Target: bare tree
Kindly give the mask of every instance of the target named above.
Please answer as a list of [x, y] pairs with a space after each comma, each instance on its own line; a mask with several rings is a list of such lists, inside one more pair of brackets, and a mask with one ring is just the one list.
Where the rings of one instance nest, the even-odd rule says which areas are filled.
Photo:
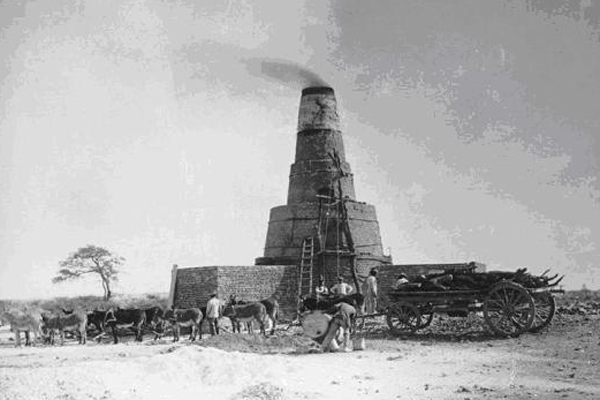
[[104, 300], [109, 300], [112, 294], [110, 287], [112, 281], [116, 281], [120, 268], [125, 262], [124, 258], [113, 254], [109, 251], [103, 248], [92, 245], [80, 248], [66, 259], [60, 262], [57, 276], [52, 279], [52, 283], [57, 283], [78, 278], [86, 274], [98, 274], [101, 279], [102, 285], [104, 292]]

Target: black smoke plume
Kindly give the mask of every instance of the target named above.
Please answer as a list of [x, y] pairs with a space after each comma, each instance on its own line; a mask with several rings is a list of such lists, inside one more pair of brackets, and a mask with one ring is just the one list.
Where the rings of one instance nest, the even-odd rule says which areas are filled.
[[329, 86], [319, 75], [299, 64], [287, 60], [277, 59], [257, 58], [244, 59], [243, 61], [248, 71], [255, 76], [267, 77], [295, 88], [303, 89], [307, 87], [322, 86]]

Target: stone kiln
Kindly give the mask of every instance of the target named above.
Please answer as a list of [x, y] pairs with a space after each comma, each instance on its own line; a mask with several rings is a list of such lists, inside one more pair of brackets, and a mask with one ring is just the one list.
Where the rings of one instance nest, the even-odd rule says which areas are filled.
[[[315, 286], [319, 276], [323, 276], [330, 287], [338, 276], [344, 276], [348, 282], [361, 282], [372, 267], [378, 267], [390, 281], [395, 271], [425, 271], [429, 266], [407, 265], [393, 266], [391, 257], [383, 254], [380, 230], [374, 206], [356, 200], [353, 175], [346, 159], [335, 94], [331, 87], [309, 87], [302, 90], [298, 119], [295, 159], [291, 166], [286, 204], [271, 208], [263, 257], [257, 257], [253, 266], [219, 266], [173, 269], [170, 296], [171, 304], [180, 307], [203, 307], [213, 291], [223, 299], [234, 293], [243, 300], [259, 300], [275, 293], [280, 297], [282, 309], [288, 316], [294, 315], [299, 292], [308, 293]], [[311, 273], [308, 282], [301, 272], [307, 268], [306, 264], [310, 264]], [[310, 263], [306, 258], [307, 238], [311, 245]], [[301, 275], [304, 283], [299, 285]]]
[[[383, 255], [380, 231], [374, 206], [356, 200], [353, 176], [350, 166], [346, 161], [342, 135], [334, 90], [329, 87], [310, 87], [303, 90], [300, 102], [295, 159], [290, 171], [287, 204], [271, 208], [265, 247], [264, 256], [256, 259], [256, 265], [300, 265], [304, 238], [315, 237], [314, 262], [314, 278], [323, 275], [328, 283], [332, 284], [338, 274], [350, 279], [352, 262], [355, 257], [358, 276], [365, 277], [371, 267], [391, 263], [391, 257]], [[349, 232], [344, 232], [345, 221]]]

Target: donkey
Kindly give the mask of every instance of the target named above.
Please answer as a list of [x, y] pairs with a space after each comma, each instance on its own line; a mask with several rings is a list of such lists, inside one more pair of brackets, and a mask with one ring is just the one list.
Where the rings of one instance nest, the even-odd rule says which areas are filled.
[[260, 332], [266, 337], [265, 325], [265, 321], [267, 317], [267, 311], [265, 305], [260, 302], [255, 302], [243, 305], [239, 304], [235, 304], [230, 300], [226, 305], [223, 311], [223, 316], [230, 318], [233, 326], [239, 328], [239, 323], [242, 322], [246, 323], [255, 320], [257, 321], [260, 327]]

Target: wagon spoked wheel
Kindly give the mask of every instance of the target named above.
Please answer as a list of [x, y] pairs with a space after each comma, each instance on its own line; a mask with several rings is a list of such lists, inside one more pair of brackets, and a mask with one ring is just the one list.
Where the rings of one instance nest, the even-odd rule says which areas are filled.
[[535, 316], [535, 304], [533, 298], [525, 288], [515, 283], [506, 281], [494, 286], [489, 292], [487, 297], [484, 302], [484, 317], [487, 324], [493, 332], [499, 335], [507, 337], [515, 337], [530, 329], [533, 323]]
[[535, 303], [535, 317], [532, 325], [529, 331], [532, 332], [538, 332], [550, 324], [554, 316], [556, 307], [554, 296], [551, 293], [545, 292], [531, 294]]
[[427, 305], [429, 306], [420, 308], [420, 315], [419, 328], [417, 329], [423, 329], [431, 325], [433, 318], [434, 313], [432, 308], [430, 304]]
[[389, 308], [386, 314], [387, 323], [391, 331], [394, 335], [398, 335], [415, 332], [420, 326], [420, 320], [421, 316], [417, 307], [412, 304], [405, 302], [398, 302]]

